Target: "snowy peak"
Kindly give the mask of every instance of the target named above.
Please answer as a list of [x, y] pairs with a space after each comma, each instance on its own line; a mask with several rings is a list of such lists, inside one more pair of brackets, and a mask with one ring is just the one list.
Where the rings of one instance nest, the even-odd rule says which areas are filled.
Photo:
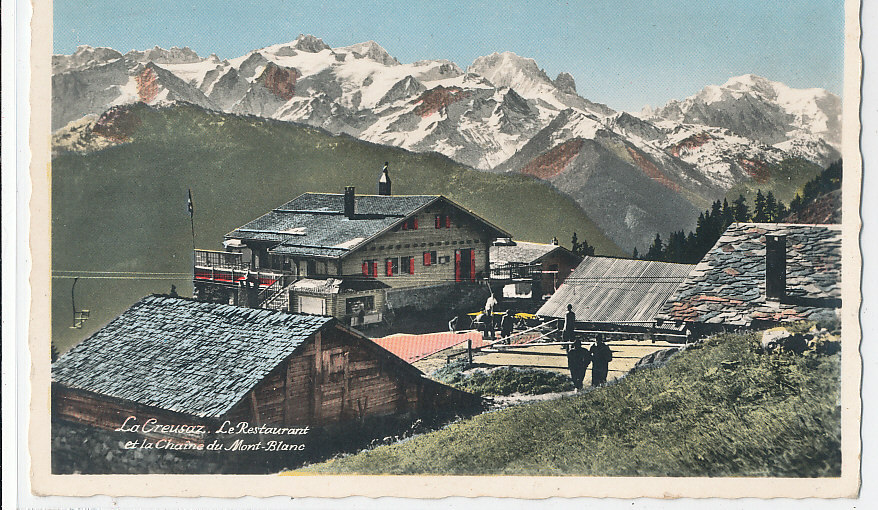
[[188, 47], [179, 48], [175, 46], [170, 49], [166, 49], [156, 46], [154, 48], [144, 51], [131, 50], [124, 56], [138, 62], [153, 62], [159, 64], [177, 64], [201, 62], [203, 59], [198, 56], [199, 55]]
[[121, 53], [110, 48], [102, 47], [94, 48], [90, 46], [84, 45], [78, 47], [76, 51], [71, 55], [52, 55], [52, 72], [55, 74], [81, 68], [104, 64], [122, 57]]
[[351, 53], [356, 59], [366, 58], [387, 66], [396, 66], [401, 65], [399, 61], [393, 57], [380, 45], [373, 41], [368, 41], [349, 46], [335, 49], [335, 53]]
[[543, 70], [539, 68], [535, 60], [519, 56], [509, 51], [501, 53], [494, 53], [490, 55], [477, 58], [467, 70], [467, 72], [478, 74], [484, 77], [497, 87], [511, 87], [523, 91], [530, 90], [541, 84], [546, 84], [554, 87], [554, 83], [549, 78]]
[[644, 109], [643, 116], [685, 123], [727, 128], [736, 133], [770, 145], [787, 142], [807, 135], [819, 135], [836, 148], [840, 146], [841, 101], [838, 96], [820, 88], [798, 89], [752, 74], [730, 78], [724, 85], [709, 85], [694, 95], [680, 101], [674, 100], [657, 110]]
[[556, 78], [553, 82], [554, 84], [561, 92], [569, 94], [576, 94], [576, 85], [573, 76], [565, 72], [561, 72]]

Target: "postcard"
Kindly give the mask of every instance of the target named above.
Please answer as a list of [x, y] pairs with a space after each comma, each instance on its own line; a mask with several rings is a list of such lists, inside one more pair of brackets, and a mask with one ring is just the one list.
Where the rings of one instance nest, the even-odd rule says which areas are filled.
[[718, 2], [378, 2], [270, 1], [253, 4], [202, 0], [191, 2], [35, 2], [32, 43], [30, 413], [31, 488], [36, 495], [182, 496], [405, 497], [857, 497], [860, 481], [860, 123], [859, 3], [813, 1], [789, 3]]

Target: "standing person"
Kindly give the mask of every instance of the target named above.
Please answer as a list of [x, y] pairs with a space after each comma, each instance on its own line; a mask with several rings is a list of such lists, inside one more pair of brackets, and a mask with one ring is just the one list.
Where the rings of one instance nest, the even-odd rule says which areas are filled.
[[590, 350], [592, 361], [592, 385], [595, 386], [605, 383], [608, 375], [608, 365], [612, 358], [612, 351], [604, 342], [602, 336], [598, 336], [595, 343]]
[[500, 325], [501, 329], [501, 337], [507, 338], [511, 335], [514, 325], [514, 321], [513, 317], [508, 309], [504, 313], [501, 319]]
[[565, 319], [562, 335], [562, 341], [567, 342], [572, 342], [575, 335], [575, 329], [576, 319], [575, 314], [572, 309], [572, 304], [568, 304]]
[[485, 323], [486, 331], [488, 332], [489, 338], [494, 339], [495, 337], [495, 330], [494, 319], [493, 315], [494, 307], [497, 303], [496, 297], [495, 299], [492, 293], [487, 300], [485, 306]]
[[576, 392], [579, 392], [583, 386], [583, 382], [587, 368], [591, 360], [591, 355], [589, 351], [583, 348], [579, 339], [574, 340], [572, 348], [567, 352], [568, 366]]

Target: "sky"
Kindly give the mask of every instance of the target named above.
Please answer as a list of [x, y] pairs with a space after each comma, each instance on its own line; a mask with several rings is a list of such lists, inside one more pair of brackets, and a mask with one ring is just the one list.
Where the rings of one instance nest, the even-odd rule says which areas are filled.
[[579, 95], [619, 110], [638, 111], [645, 105], [660, 106], [672, 99], [684, 99], [709, 84], [723, 84], [729, 77], [752, 73], [798, 88], [820, 87], [841, 95], [843, 78], [844, 0], [749, 1], [731, 0], [645, 0], [513, 1], [473, 0], [468, 2], [335, 0], [237, 2], [129, 0], [54, 0], [54, 53], [73, 53], [78, 45], [107, 46], [123, 52], [154, 47], [188, 46], [204, 57], [214, 52], [221, 58], [233, 58], [258, 48], [294, 40], [300, 34], [313, 34], [334, 48], [374, 39], [401, 62], [445, 58], [465, 68], [480, 56], [507, 50], [533, 59], [553, 78], [560, 72], [569, 72], [575, 79]]

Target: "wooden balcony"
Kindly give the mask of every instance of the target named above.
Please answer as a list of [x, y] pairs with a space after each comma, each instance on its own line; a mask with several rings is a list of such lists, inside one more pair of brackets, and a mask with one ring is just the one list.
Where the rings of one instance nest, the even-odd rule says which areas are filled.
[[228, 285], [239, 285], [248, 281], [258, 285], [260, 289], [275, 288], [289, 283], [290, 277], [289, 273], [271, 269], [251, 269], [249, 261], [244, 261], [242, 253], [208, 250], [195, 250], [194, 281], [199, 282], [204, 282]]

